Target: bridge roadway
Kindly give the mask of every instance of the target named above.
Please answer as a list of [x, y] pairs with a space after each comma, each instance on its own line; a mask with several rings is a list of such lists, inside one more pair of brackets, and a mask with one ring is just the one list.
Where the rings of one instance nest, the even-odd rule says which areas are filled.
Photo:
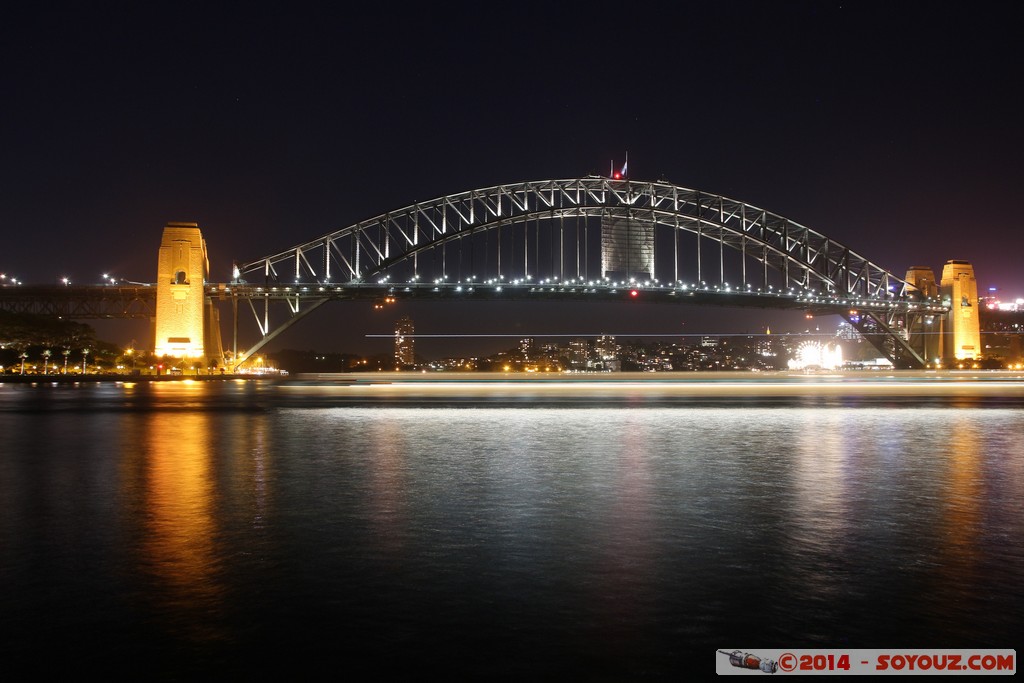
[[[888, 301], [825, 296], [806, 291], [764, 291], [712, 286], [654, 284], [615, 285], [599, 283], [460, 282], [456, 283], [346, 283], [342, 285], [318, 283], [297, 283], [289, 285], [257, 285], [245, 283], [212, 283], [206, 285], [206, 294], [214, 300], [281, 301], [300, 306], [305, 302], [333, 300], [361, 300], [382, 303], [389, 298], [417, 300], [543, 300], [665, 303], [801, 310], [824, 314], [846, 312], [851, 308], [943, 313], [949, 309], [937, 303], [895, 299]], [[0, 310], [78, 320], [148, 318], [155, 315], [156, 287], [153, 283], [133, 285], [21, 285], [0, 287]]]
[[[481, 282], [421, 282], [391, 283], [387, 281], [332, 283], [253, 284], [241, 282], [206, 284], [205, 293], [211, 300], [232, 302], [233, 354], [236, 366], [307, 314], [330, 300], [371, 301], [378, 307], [395, 300], [506, 301], [538, 300], [707, 305], [748, 308], [804, 310], [816, 315], [838, 314], [847, 320], [870, 342], [883, 351], [897, 367], [923, 367], [924, 362], [908, 345], [891, 321], [946, 313], [948, 309], [937, 301], [891, 296], [883, 299], [830, 296], [807, 289], [768, 290], [701, 284], [630, 283], [572, 280], [564, 282], [516, 280], [509, 282], [500, 279]], [[70, 319], [155, 318], [157, 286], [150, 284], [131, 285], [59, 286], [7, 286], [0, 288], [0, 310]], [[238, 300], [246, 301], [262, 336], [259, 343], [240, 354], [238, 348]], [[271, 325], [271, 303], [285, 303], [286, 321]]]
[[297, 283], [289, 285], [256, 285], [244, 283], [208, 285], [208, 294], [215, 299], [235, 298], [256, 301], [264, 299], [296, 302], [322, 300], [367, 300], [382, 302], [390, 298], [416, 300], [484, 300], [488, 301], [539, 300], [613, 302], [636, 302], [725, 306], [729, 307], [801, 310], [824, 314], [849, 313], [850, 309], [912, 311], [918, 313], [944, 314], [949, 308], [935, 301], [922, 301], [893, 298], [888, 301], [830, 296], [808, 291], [768, 291], [712, 286], [656, 284], [607, 284], [599, 282], [488, 282], [381, 283], [347, 283], [340, 285], [317, 283]]
[[[864, 338], [878, 348], [899, 368], [924, 367], [925, 363], [889, 321], [920, 319], [925, 316], [945, 314], [948, 309], [937, 301], [898, 297], [880, 299], [828, 296], [806, 289], [756, 290], [749, 286], [739, 289], [726, 286], [675, 284], [652, 282], [623, 284], [598, 281], [539, 282], [490, 280], [482, 282], [467, 282], [347, 283], [343, 284], [307, 283], [262, 286], [243, 283], [216, 286], [211, 295], [223, 299], [233, 298], [234, 356], [238, 364], [251, 356], [302, 317], [328, 301], [372, 299], [377, 307], [398, 299], [441, 299], [455, 301], [549, 300], [579, 302], [638, 302], [774, 309], [805, 310], [814, 315], [837, 314], [850, 322]], [[263, 338], [240, 355], [237, 345], [238, 299], [248, 303]], [[290, 318], [283, 323], [271, 325], [271, 301], [286, 301]], [[263, 300], [262, 312], [256, 303]]]
[[109, 319], [148, 319], [155, 316], [156, 292], [155, 285], [140, 283], [128, 285], [0, 285], [0, 310], [11, 313], [30, 314], [70, 320]]

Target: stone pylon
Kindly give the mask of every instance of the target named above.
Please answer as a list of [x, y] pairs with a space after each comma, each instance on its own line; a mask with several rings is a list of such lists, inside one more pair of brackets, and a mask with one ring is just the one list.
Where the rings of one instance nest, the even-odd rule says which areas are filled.
[[222, 361], [222, 351], [215, 347], [220, 347], [219, 319], [206, 295], [205, 286], [210, 271], [205, 241], [196, 223], [171, 222], [165, 226], [159, 251], [154, 349], [156, 355], [183, 359], [186, 363], [200, 362], [205, 366], [210, 358], [219, 365]]
[[941, 355], [946, 363], [980, 358], [982, 354], [980, 334], [980, 318], [978, 292], [973, 266], [968, 261], [950, 260], [944, 265], [939, 288], [941, 298], [946, 305], [950, 306], [950, 310], [943, 322]]

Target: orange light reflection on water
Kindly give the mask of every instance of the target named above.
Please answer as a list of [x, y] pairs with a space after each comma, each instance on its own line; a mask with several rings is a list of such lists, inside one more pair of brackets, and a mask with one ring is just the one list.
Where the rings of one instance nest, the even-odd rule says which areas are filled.
[[160, 586], [154, 593], [163, 608], [178, 612], [175, 622], [187, 638], [206, 639], [210, 634], [210, 616], [221, 605], [223, 589], [218, 580], [219, 565], [215, 546], [216, 528], [214, 501], [215, 486], [210, 458], [209, 437], [212, 427], [210, 415], [202, 412], [154, 411], [149, 418], [145, 435], [147, 450], [145, 486], [145, 537], [142, 542], [142, 562]]

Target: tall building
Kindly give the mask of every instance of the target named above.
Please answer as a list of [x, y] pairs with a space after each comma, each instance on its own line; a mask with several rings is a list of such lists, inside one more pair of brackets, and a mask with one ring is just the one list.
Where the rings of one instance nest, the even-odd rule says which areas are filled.
[[396, 322], [395, 329], [395, 337], [394, 356], [396, 369], [415, 365], [414, 342], [414, 328], [413, 321], [408, 317], [403, 317]]
[[599, 358], [603, 361], [613, 360], [617, 359], [619, 349], [614, 336], [606, 335], [602, 335], [595, 343], [595, 350]]
[[532, 338], [524, 338], [520, 340], [519, 349], [525, 360], [529, 360], [530, 358], [535, 356], [535, 340]]
[[601, 335], [601, 337], [595, 341], [595, 355], [598, 357], [593, 361], [593, 365], [607, 371], [617, 371], [621, 370], [621, 363], [619, 359], [619, 346], [616, 342], [614, 336], [606, 335]]
[[587, 341], [583, 339], [573, 339], [568, 344], [568, 359], [571, 366], [575, 369], [582, 369], [586, 367], [589, 356], [589, 345]]

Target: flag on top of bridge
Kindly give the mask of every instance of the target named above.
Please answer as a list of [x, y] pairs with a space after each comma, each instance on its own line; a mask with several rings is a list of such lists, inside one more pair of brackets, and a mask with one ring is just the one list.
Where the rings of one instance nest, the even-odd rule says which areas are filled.
[[610, 177], [614, 179], [621, 179], [625, 178], [627, 174], [628, 160], [628, 153], [627, 151], [625, 161], [620, 171], [616, 172], [614, 168], [614, 160], [612, 160], [611, 165]]

